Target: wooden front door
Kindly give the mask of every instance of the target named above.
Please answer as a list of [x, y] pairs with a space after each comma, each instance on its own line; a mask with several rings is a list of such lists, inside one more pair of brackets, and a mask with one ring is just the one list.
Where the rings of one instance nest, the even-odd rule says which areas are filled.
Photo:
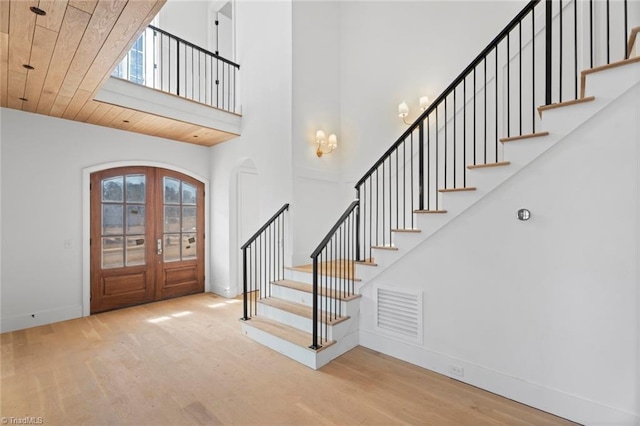
[[204, 187], [202, 183], [185, 175], [164, 169], [148, 167], [123, 167], [98, 172], [91, 174], [91, 313], [95, 313], [204, 291]]

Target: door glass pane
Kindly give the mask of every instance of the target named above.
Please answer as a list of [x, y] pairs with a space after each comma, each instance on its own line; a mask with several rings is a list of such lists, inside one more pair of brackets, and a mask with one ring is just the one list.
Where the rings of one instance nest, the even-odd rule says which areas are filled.
[[127, 236], [126, 259], [126, 266], [145, 265], [145, 247], [146, 247], [144, 235], [139, 235], [135, 236]]
[[123, 206], [119, 204], [102, 204], [102, 235], [123, 235]]
[[167, 177], [163, 177], [164, 185], [164, 204], [180, 204], [180, 180]]
[[119, 176], [111, 178], [102, 180], [102, 202], [123, 202], [123, 176]]
[[182, 232], [192, 232], [196, 231], [196, 207], [182, 207]]
[[182, 184], [182, 205], [196, 205], [196, 187], [183, 181]]
[[135, 234], [145, 234], [145, 207], [141, 205], [126, 205], [126, 227], [128, 235]]
[[164, 232], [180, 232], [180, 206], [164, 206]]
[[164, 234], [164, 246], [163, 250], [165, 262], [176, 261], [180, 261], [180, 234]]
[[145, 175], [126, 175], [126, 201], [129, 203], [144, 203], [145, 199]]
[[104, 269], [120, 267], [124, 266], [123, 257], [123, 237], [107, 237], [102, 239], [102, 268]]
[[182, 236], [182, 260], [196, 259], [196, 234], [190, 233], [183, 233]]

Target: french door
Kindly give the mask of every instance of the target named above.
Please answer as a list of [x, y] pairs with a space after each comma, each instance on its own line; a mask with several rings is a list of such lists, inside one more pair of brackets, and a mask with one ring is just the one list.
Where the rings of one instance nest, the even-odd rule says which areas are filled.
[[91, 179], [91, 314], [95, 313], [204, 291], [204, 184], [190, 177], [167, 169], [148, 167], [123, 167], [92, 173]]

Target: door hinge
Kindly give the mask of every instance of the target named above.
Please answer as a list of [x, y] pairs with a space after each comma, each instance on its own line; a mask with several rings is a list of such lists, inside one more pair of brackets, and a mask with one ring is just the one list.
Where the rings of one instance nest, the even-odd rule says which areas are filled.
[[92, 185], [90, 182], [90, 192], [92, 189]]
[[89, 243], [91, 247], [92, 244], [92, 239], [91, 237]]

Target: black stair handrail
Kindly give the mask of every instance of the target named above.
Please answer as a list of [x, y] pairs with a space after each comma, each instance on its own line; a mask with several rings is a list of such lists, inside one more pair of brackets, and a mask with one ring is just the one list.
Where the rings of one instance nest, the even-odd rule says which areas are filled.
[[147, 26], [154, 31], [158, 32], [178, 41], [183, 44], [201, 52], [218, 60], [228, 64], [238, 69], [240, 68], [240, 65], [228, 59], [223, 57], [216, 53], [210, 51], [194, 44], [179, 37], [166, 31], [152, 25]]
[[506, 36], [511, 31], [521, 22], [524, 17], [530, 13], [541, 0], [531, 0], [512, 20], [451, 83], [408, 128], [400, 137], [374, 164], [355, 185], [356, 189], [360, 187], [391, 154], [418, 128], [419, 124], [423, 122], [427, 116], [431, 114], [443, 101], [465, 78], [471, 71], [483, 61], [486, 57]]
[[285, 212], [289, 210], [289, 203], [286, 203], [241, 246], [242, 256], [243, 308], [243, 315], [242, 320], [247, 321], [257, 314], [258, 300], [267, 297], [271, 296], [271, 287], [274, 281], [284, 278], [285, 234]]
[[241, 246], [241, 250], [244, 250], [246, 248], [260, 236], [260, 234], [264, 232], [284, 211], [288, 210], [290, 205], [289, 203], [285, 203], [269, 220], [267, 220], [265, 224], [257, 231]]
[[[321, 348], [328, 335], [327, 326], [329, 322], [342, 316], [342, 307], [340, 299], [354, 294], [353, 262], [356, 258], [359, 199], [356, 199], [351, 203], [311, 254], [313, 268], [312, 277], [313, 298], [312, 309], [312, 341], [310, 348], [316, 350]], [[319, 325], [320, 321], [324, 325], [324, 329]], [[322, 286], [323, 291], [319, 291]]]

